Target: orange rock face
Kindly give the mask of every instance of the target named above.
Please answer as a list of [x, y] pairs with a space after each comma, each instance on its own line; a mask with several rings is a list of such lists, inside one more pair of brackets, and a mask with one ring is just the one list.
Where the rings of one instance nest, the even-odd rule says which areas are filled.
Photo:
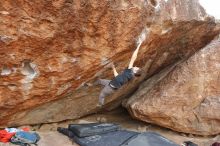
[[194, 55], [185, 62], [178, 65], [167, 70], [145, 82], [140, 89], [127, 104], [133, 117], [145, 121], [160, 125], [177, 131], [202, 135], [212, 135], [220, 133], [220, 70], [220, 41], [214, 41], [208, 45], [203, 49]]
[[98, 86], [86, 86], [91, 84], [98, 78], [113, 78], [112, 72], [107, 67], [110, 62], [116, 63], [116, 67], [120, 71], [126, 67], [132, 53], [136, 47], [136, 41], [145, 28], [147, 37], [144, 41], [141, 47], [136, 64], [137, 65], [144, 68], [144, 75], [132, 84], [119, 91], [111, 97], [108, 97], [107, 103], [115, 101], [119, 102], [123, 97], [132, 93], [138, 86], [141, 81], [165, 67], [177, 61], [188, 57], [211, 41], [218, 34], [219, 29], [211, 18], [207, 17], [205, 13], [196, 0], [189, 1], [179, 0], [158, 1], [152, 0], [129, 1], [125, 0], [114, 1], [80, 0], [75, 1], [71, 0], [40, 0], [36, 1], [20, 0], [5, 0], [0, 2], [0, 64], [1, 68], [0, 85], [0, 126], [6, 126], [53, 122], [77, 118], [98, 111], [97, 105], [98, 97], [101, 88]]

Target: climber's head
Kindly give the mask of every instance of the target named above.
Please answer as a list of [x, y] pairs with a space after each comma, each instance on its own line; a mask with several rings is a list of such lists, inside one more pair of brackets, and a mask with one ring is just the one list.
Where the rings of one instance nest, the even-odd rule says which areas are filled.
[[132, 70], [135, 76], [140, 76], [142, 71], [141, 70], [139, 67], [132, 67]]

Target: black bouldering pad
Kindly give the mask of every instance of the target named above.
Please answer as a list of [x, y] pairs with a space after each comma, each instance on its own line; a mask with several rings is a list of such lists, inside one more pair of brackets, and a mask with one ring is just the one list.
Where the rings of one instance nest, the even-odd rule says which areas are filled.
[[132, 137], [138, 134], [140, 134], [139, 133], [131, 131], [121, 130], [117, 130], [119, 131], [110, 132], [103, 134], [91, 136], [82, 138], [75, 136], [73, 138], [74, 142], [78, 143], [81, 146], [119, 146]]
[[139, 134], [135, 136], [134, 136], [122, 144], [121, 146], [180, 146], [176, 144], [170, 140], [154, 132], [146, 132], [144, 133]]
[[63, 134], [69, 137], [69, 138], [73, 138], [75, 136], [74, 133], [67, 128], [58, 127], [57, 130], [58, 132]]
[[68, 127], [69, 131], [70, 130], [79, 137], [84, 137], [96, 135], [102, 134], [115, 131], [120, 129], [119, 125], [112, 123], [90, 123], [88, 124], [70, 124]]

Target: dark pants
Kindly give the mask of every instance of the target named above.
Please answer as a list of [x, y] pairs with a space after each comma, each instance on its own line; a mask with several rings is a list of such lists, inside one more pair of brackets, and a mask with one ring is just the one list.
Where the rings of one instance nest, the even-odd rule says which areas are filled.
[[99, 104], [102, 105], [104, 104], [105, 97], [113, 93], [114, 91], [114, 90], [109, 84], [111, 80], [101, 79], [100, 79], [96, 82], [99, 84], [103, 85], [104, 87], [101, 91], [99, 97]]

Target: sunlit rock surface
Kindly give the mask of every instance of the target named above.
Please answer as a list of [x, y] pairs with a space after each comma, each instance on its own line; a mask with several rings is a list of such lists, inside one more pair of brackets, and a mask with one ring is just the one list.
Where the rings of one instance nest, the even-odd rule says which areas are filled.
[[159, 74], [142, 84], [141, 88], [131, 98], [128, 102], [127, 105], [132, 116], [138, 119], [163, 126], [177, 131], [202, 135], [212, 135], [220, 133], [220, 63], [220, 41], [214, 41], [186, 61], [186, 62], [180, 64], [175, 67], [172, 67]]
[[98, 111], [97, 105], [98, 97], [101, 87], [92, 85], [97, 78], [107, 78], [111, 79], [113, 76], [111, 70], [107, 67], [110, 62], [114, 62], [119, 72], [123, 70], [128, 64], [131, 55], [136, 47], [136, 41], [144, 28], [147, 36], [141, 47], [136, 64], [144, 69], [143, 75], [139, 79], [131, 81], [133, 83], [124, 87], [112, 96], [108, 98], [107, 102], [119, 104], [121, 99], [126, 96], [131, 94], [138, 86], [140, 82], [169, 65], [188, 57], [211, 41], [219, 32], [214, 21], [206, 16], [206, 14], [196, 0], [187, 1], [183, 0], [170, 0], [162, 1], [148, 0], [132, 1], [122, 0], [117, 1], [109, 0], [100, 1], [96, 0], [58, 0], [54, 1], [50, 0], [40, 0], [36, 1], [24, 0], [5, 0], [0, 2], [0, 73], [0, 126], [6, 126], [42, 123], [61, 121], [67, 119], [75, 119]]

